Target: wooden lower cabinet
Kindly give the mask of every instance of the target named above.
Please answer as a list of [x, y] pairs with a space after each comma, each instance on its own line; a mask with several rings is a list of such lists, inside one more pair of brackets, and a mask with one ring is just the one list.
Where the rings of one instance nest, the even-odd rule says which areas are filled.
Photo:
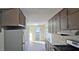
[[47, 39], [45, 42], [45, 50], [48, 51], [49, 51], [49, 47]]
[[46, 51], [54, 51], [53, 46], [54, 45], [50, 44], [50, 42], [46, 40], [45, 45]]
[[54, 51], [53, 45], [50, 44], [50, 51]]

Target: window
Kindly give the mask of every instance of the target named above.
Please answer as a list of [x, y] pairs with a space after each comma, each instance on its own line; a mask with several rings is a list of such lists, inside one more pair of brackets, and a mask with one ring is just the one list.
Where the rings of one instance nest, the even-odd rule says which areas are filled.
[[35, 37], [36, 35], [35, 40], [38, 41], [40, 40], [40, 26], [38, 25], [36, 25], [35, 30]]

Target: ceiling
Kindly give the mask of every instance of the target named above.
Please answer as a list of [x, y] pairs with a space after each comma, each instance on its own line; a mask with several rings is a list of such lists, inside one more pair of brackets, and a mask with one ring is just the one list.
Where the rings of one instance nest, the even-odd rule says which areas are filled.
[[21, 8], [22, 12], [23, 12], [27, 19], [27, 23], [30, 24], [40, 24], [47, 23], [48, 20], [57, 13], [61, 10], [63, 9], [61, 8]]

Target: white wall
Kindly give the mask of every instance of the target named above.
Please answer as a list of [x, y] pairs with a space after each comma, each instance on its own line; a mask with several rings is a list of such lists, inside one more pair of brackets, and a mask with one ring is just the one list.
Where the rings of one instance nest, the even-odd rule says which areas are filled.
[[2, 28], [2, 31], [0, 33], [0, 51], [3, 51], [4, 49], [4, 30]]

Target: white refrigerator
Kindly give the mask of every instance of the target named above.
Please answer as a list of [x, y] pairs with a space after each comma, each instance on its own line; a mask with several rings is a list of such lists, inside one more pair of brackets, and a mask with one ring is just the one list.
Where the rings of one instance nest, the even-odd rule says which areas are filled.
[[[23, 51], [25, 47], [26, 41], [29, 39], [25, 39], [25, 30], [20, 29], [18, 30], [5, 30], [4, 33], [4, 47], [5, 51]], [[27, 47], [27, 46], [26, 45], [26, 47]]]

